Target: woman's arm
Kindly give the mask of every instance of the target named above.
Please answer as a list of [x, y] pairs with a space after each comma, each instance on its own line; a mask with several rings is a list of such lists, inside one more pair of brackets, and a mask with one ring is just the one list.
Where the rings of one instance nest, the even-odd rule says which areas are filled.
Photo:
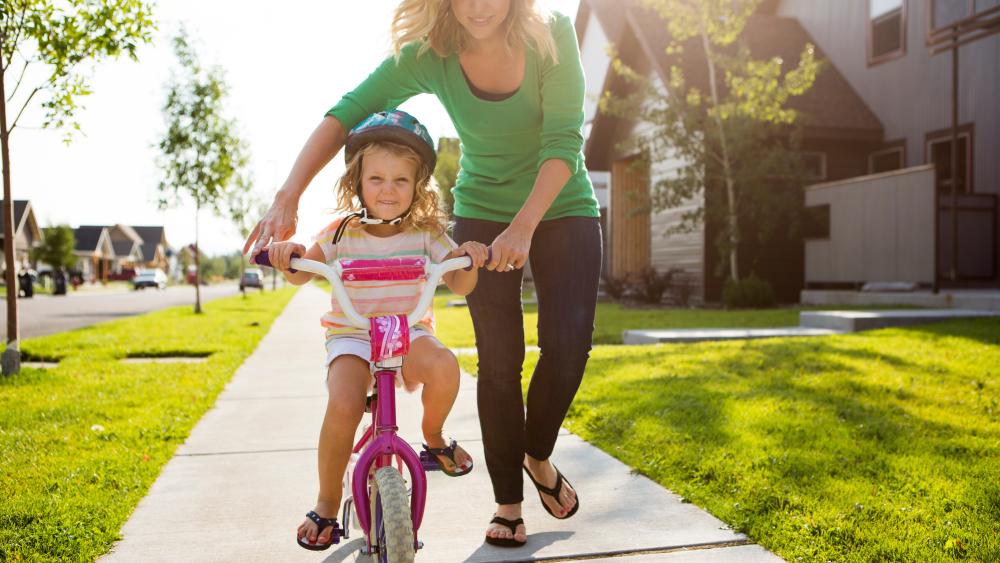
[[379, 67], [351, 92], [342, 97], [308, 139], [265, 217], [254, 227], [244, 246], [244, 254], [253, 246], [254, 255], [271, 240], [280, 241], [288, 239], [295, 232], [299, 199], [313, 178], [344, 146], [348, 131], [372, 113], [396, 107], [414, 95], [431, 90], [426, 74], [427, 66], [434, 64], [429, 55], [418, 60], [419, 45], [414, 43], [405, 46], [399, 58], [391, 56], [385, 59]]
[[509, 225], [492, 243], [493, 257], [487, 268], [491, 270], [498, 269], [505, 270], [504, 266], [509, 264], [516, 268], [522, 268], [527, 262], [533, 233], [556, 198], [572, 175], [566, 162], [560, 159], [552, 159], [544, 162], [540, 169], [531, 192], [520, 210]]
[[315, 176], [340, 150], [346, 142], [346, 131], [338, 119], [327, 115], [313, 132], [301, 150], [284, 184], [276, 194], [270, 209], [250, 233], [243, 250], [245, 255], [256, 240], [253, 252], [254, 256], [272, 240], [279, 241], [285, 240], [294, 234], [297, 221], [297, 209], [301, 195]]

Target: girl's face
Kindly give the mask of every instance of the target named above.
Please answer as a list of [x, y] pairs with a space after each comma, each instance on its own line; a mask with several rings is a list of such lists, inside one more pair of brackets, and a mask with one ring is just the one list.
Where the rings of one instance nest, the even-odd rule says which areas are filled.
[[483, 40], [498, 36], [502, 33], [502, 27], [510, 11], [511, 5], [511, 0], [451, 0], [451, 6], [455, 17], [460, 24], [471, 37], [476, 40]]
[[416, 173], [416, 164], [405, 158], [393, 154], [381, 148], [376, 148], [363, 157], [361, 178], [363, 199], [369, 214], [380, 219], [389, 220], [397, 218], [409, 209], [414, 197]]

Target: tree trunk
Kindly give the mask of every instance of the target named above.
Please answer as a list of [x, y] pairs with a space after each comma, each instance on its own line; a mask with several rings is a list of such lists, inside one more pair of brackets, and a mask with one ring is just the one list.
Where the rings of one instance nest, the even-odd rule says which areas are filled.
[[201, 279], [199, 249], [199, 223], [200, 201], [196, 200], [195, 231], [195, 240], [194, 257], [196, 272], [195, 280], [196, 296], [196, 301], [194, 309], [195, 314], [201, 314], [202, 312], [200, 297], [200, 283]]
[[738, 260], [738, 250], [739, 236], [735, 196], [735, 189], [728, 152], [725, 133], [719, 112], [719, 100], [716, 81], [716, 75], [712, 49], [706, 32], [703, 28], [700, 33], [708, 67], [711, 97], [715, 111], [714, 116], [720, 140], [720, 149], [722, 154], [724, 178], [726, 187], [727, 203], [727, 232], [729, 247], [730, 277], [735, 281], [739, 281]]
[[[3, 375], [17, 375], [20, 369], [19, 337], [16, 274], [16, 259], [14, 245], [14, 224], [13, 203], [11, 195], [9, 151], [9, 133], [6, 116], [6, 96], [4, 86], [4, 69], [0, 66], [0, 149], [2, 166], [4, 230], [4, 244], [7, 320], [7, 344], [0, 360]], [[0, 53], [4, 52], [3, 43], [3, 34], [0, 32]]]
[[246, 297], [246, 289], [243, 284], [246, 262], [245, 258], [241, 254], [240, 259], [240, 270], [239, 279], [240, 287], [244, 300]]

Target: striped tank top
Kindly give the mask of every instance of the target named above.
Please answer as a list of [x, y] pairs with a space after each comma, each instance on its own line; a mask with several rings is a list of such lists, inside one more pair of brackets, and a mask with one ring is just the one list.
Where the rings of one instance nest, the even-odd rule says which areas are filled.
[[[450, 251], [457, 247], [456, 243], [445, 234], [436, 235], [426, 231], [406, 231], [387, 237], [380, 237], [370, 234], [363, 228], [347, 228], [338, 244], [333, 244], [333, 236], [342, 219], [338, 219], [324, 229], [314, 239], [322, 250], [328, 266], [341, 259], [372, 259], [428, 257], [432, 263], [442, 262]], [[410, 313], [415, 307], [425, 283], [423, 279], [400, 281], [343, 281], [346, 291], [358, 313], [366, 317]], [[351, 326], [335, 298], [331, 297], [331, 310], [322, 316], [321, 323], [326, 329], [327, 338], [339, 336], [367, 336], [368, 331]], [[433, 307], [430, 307], [418, 324], [433, 333], [434, 329]]]

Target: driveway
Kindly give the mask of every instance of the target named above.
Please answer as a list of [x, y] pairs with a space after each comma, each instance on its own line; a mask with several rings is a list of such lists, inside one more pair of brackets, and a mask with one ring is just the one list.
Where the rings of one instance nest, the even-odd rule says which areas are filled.
[[[189, 305], [193, 307], [195, 296], [194, 286], [176, 286], [161, 291], [151, 290], [134, 291], [128, 290], [90, 293], [82, 292], [63, 296], [37, 295], [30, 299], [19, 299], [20, 335], [22, 339], [65, 331], [109, 320], [141, 314], [177, 305]], [[203, 302], [238, 293], [238, 287], [234, 282], [202, 287], [201, 296]], [[6, 303], [0, 302], [0, 327], [6, 339]]]

